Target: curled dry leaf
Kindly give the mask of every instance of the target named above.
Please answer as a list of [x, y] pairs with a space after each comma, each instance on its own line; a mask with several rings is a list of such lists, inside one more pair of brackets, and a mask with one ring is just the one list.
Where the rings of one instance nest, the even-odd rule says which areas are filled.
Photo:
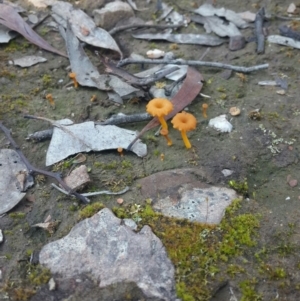
[[13, 7], [0, 3], [0, 24], [2, 24], [8, 28], [12, 30], [16, 31], [29, 41], [34, 44], [41, 48], [54, 53], [58, 54], [67, 58], [66, 54], [56, 49], [49, 44], [34, 31], [22, 18], [15, 10]]
[[113, 38], [108, 32], [101, 28], [96, 26], [92, 18], [91, 18], [84, 12], [81, 9], [75, 8], [69, 3], [61, 1], [58, 1], [52, 5], [53, 18], [62, 26], [65, 28], [67, 27], [67, 21], [70, 23], [72, 30], [77, 37], [82, 41], [88, 44], [93, 46], [112, 50], [118, 52], [122, 58], [122, 53], [117, 44]]
[[134, 34], [132, 35], [133, 37], [138, 39], [153, 40], [165, 40], [173, 43], [182, 44], [193, 44], [211, 46], [218, 46], [224, 43], [226, 40], [210, 35], [194, 34], [176, 34], [164, 33], [150, 34], [144, 33], [146, 34]]

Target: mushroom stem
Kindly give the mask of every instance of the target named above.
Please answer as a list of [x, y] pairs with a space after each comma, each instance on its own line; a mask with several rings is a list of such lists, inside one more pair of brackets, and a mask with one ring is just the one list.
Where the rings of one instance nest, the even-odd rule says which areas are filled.
[[78, 88], [78, 83], [76, 79], [76, 73], [72, 72], [69, 74], [69, 76], [72, 80], [74, 85], [74, 88]]
[[202, 103], [202, 113], [204, 118], [207, 118], [207, 110], [208, 106], [205, 102], [203, 105]]
[[182, 138], [184, 143], [187, 149], [188, 147], [188, 149], [191, 148], [191, 145], [187, 137], [186, 132], [187, 131], [182, 130], [181, 133]]
[[167, 145], [170, 146], [172, 145], [172, 141], [168, 136], [168, 130], [164, 129], [163, 128], [160, 132], [161, 135], [164, 136], [167, 141]]
[[158, 116], [158, 118], [161, 124], [162, 128], [168, 130], [168, 126], [164, 118], [164, 116]]

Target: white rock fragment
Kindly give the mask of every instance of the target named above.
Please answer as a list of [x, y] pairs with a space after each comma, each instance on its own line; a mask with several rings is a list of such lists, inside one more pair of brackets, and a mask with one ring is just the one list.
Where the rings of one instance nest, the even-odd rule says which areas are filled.
[[21, 58], [13, 60], [15, 66], [16, 65], [22, 67], [29, 67], [42, 62], [46, 62], [47, 60], [48, 59], [38, 56], [26, 56]]
[[287, 13], [292, 14], [294, 14], [296, 10], [296, 5], [294, 3], [290, 3], [290, 4], [287, 9]]
[[224, 169], [221, 171], [224, 176], [227, 177], [233, 174], [233, 171], [229, 169]]
[[51, 278], [48, 283], [49, 289], [51, 291], [55, 290], [56, 286], [56, 284], [53, 278]]
[[152, 49], [154, 50], [148, 50], [146, 53], [147, 57], [153, 59], [160, 58], [164, 56], [165, 54], [165, 52], [161, 50], [157, 49]]
[[4, 239], [3, 234], [1, 228], [0, 230], [0, 243], [2, 243]]
[[226, 115], [224, 114], [217, 117], [210, 119], [208, 126], [213, 128], [223, 133], [227, 132], [231, 132], [233, 127], [231, 123], [226, 119]]

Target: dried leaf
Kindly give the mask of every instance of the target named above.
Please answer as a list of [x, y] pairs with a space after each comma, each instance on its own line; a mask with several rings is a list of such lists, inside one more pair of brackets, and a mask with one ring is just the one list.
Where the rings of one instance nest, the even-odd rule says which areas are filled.
[[[200, 92], [202, 88], [203, 84], [203, 78], [201, 74], [195, 69], [189, 66], [187, 73], [186, 79], [185, 79], [181, 88], [179, 91], [171, 100], [173, 104], [173, 111], [165, 117], [165, 120], [168, 120], [184, 109], [187, 106], [191, 103]], [[134, 144], [144, 133], [160, 124], [157, 118], [153, 118], [142, 130], [138, 135], [129, 145], [126, 149], [130, 149]]]
[[204, 3], [206, 4], [201, 5], [198, 9], [194, 10], [194, 12], [203, 16], [209, 17], [210, 16], [216, 16], [225, 18], [226, 20], [231, 22], [235, 24], [237, 27], [242, 28], [246, 28], [250, 25], [249, 24], [241, 18], [238, 14], [231, 10], [223, 8], [216, 8], [212, 5], [208, 3]]
[[218, 46], [224, 43], [226, 41], [223, 39], [221, 39], [217, 37], [209, 35], [193, 34], [178, 34], [162, 33], [158, 33], [156, 34], [134, 34], [132, 35], [133, 37], [138, 39], [155, 40], [165, 40], [173, 43], [182, 44], [188, 44], [212, 46]]
[[203, 24], [206, 31], [208, 33], [214, 32], [216, 34], [221, 37], [228, 37], [237, 36], [241, 35], [241, 32], [240, 32], [235, 24], [231, 22], [223, 22], [225, 21], [220, 18], [215, 16], [204, 17], [200, 16], [196, 16], [192, 17], [192, 20], [197, 23]]
[[[119, 146], [125, 149], [130, 142], [136, 136], [136, 132], [120, 128], [116, 126], [108, 125], [107, 126], [97, 125], [91, 121], [78, 124], [72, 124], [72, 121], [65, 119], [56, 123], [64, 124], [65, 126], [61, 128], [55, 127], [52, 138], [46, 156], [46, 166], [48, 166], [58, 162], [68, 157], [68, 156], [76, 154], [80, 152], [99, 151], [113, 149], [117, 149]], [[145, 156], [147, 153], [147, 146], [140, 141], [134, 145], [132, 151], [141, 157]], [[63, 128], [65, 128], [69, 131], [64, 131]]]
[[283, 45], [295, 48], [300, 49], [300, 42], [288, 37], [281, 36], [277, 35], [271, 35], [267, 37], [268, 42], [277, 44], [282, 45]]
[[[0, 170], [0, 215], [10, 210], [15, 206], [23, 199], [26, 194], [22, 192], [31, 187], [34, 183], [32, 177], [27, 176], [25, 181], [23, 176], [26, 169], [26, 167], [21, 160], [19, 156], [14, 150], [6, 149], [2, 149], [0, 152], [0, 163], [1, 161]], [[21, 175], [21, 180], [19, 175]]]
[[95, 87], [101, 90], [108, 91], [114, 90], [121, 97], [140, 91], [139, 90], [124, 82], [120, 79], [112, 75], [102, 74], [99, 73], [97, 68], [93, 65], [74, 33], [69, 23], [67, 25], [67, 29], [66, 33], [60, 25], [60, 32], [66, 42], [66, 46], [70, 61], [72, 71], [76, 73], [76, 79], [80, 85], [85, 86], [91, 87]]
[[118, 52], [122, 59], [122, 53], [117, 44], [113, 38], [108, 32], [101, 28], [96, 26], [93, 20], [85, 13], [82, 10], [74, 8], [70, 3], [58, 1], [52, 6], [53, 17], [57, 22], [65, 28], [67, 27], [67, 21], [69, 21], [71, 26], [72, 30], [77, 37], [82, 41], [93, 46], [112, 50]]
[[64, 53], [56, 49], [49, 44], [34, 31], [21, 17], [12, 7], [4, 4], [0, 4], [0, 24], [2, 24], [8, 28], [12, 30], [16, 31], [29, 41], [34, 44], [41, 48], [54, 53], [58, 54], [62, 56], [67, 57]]

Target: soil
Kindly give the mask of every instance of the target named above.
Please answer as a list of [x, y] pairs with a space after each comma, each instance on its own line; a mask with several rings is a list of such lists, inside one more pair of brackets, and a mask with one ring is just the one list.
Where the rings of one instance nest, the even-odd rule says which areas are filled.
[[[189, 150], [185, 149], [178, 131], [170, 130], [174, 146], [168, 147], [164, 139], [154, 136], [154, 129], [144, 135], [143, 140], [148, 145], [148, 155], [142, 159], [129, 152], [122, 157], [116, 150], [87, 154], [86, 164], [90, 170], [91, 183], [84, 191], [107, 190], [119, 191], [129, 184], [133, 191], [121, 196], [127, 204], [142, 204], [145, 200], [139, 198], [135, 180], [160, 171], [178, 168], [201, 167], [212, 185], [229, 186], [229, 181], [248, 182], [248, 191], [244, 195], [243, 203], [261, 213], [261, 221], [256, 246], [247, 253], [247, 257], [241, 264], [246, 272], [228, 279], [230, 286], [239, 300], [278, 300], [300, 300], [300, 271], [299, 236], [300, 194], [299, 187], [289, 180], [299, 180], [300, 105], [298, 99], [299, 74], [298, 69], [300, 55], [298, 50], [278, 45], [266, 43], [265, 54], [256, 55], [256, 43], [250, 42], [244, 49], [234, 52], [228, 51], [228, 44], [211, 48], [205, 57], [205, 61], [213, 61], [242, 66], [250, 66], [268, 63], [270, 68], [243, 75], [233, 72], [229, 80], [221, 77], [224, 70], [204, 67], [198, 68], [205, 80], [202, 92], [211, 98], [197, 97], [187, 109], [198, 119], [197, 129], [188, 134], [193, 147]], [[0, 118], [5, 126], [11, 129], [13, 136], [30, 162], [35, 166], [45, 170], [45, 157], [49, 142], [34, 143], [25, 139], [32, 132], [49, 128], [46, 122], [24, 119], [25, 114], [41, 116], [56, 120], [69, 118], [78, 123], [88, 120], [101, 121], [116, 113], [130, 113], [145, 112], [146, 99], [140, 99], [138, 103], [127, 99], [122, 106], [108, 101], [105, 92], [81, 86], [77, 89], [64, 86], [69, 83], [68, 70], [69, 63], [67, 59], [39, 49], [20, 36], [9, 43], [0, 45]], [[0, 245], [0, 265], [6, 290], [0, 293], [0, 301], [9, 296], [13, 300], [22, 300], [11, 294], [9, 287], [22, 282], [30, 270], [29, 259], [32, 253], [39, 250], [46, 244], [65, 236], [79, 220], [79, 211], [85, 206], [74, 199], [63, 195], [51, 187], [52, 179], [44, 179], [40, 177], [33, 188], [27, 192], [27, 198], [21, 201], [10, 213], [26, 213], [20, 217], [8, 214], [0, 218], [0, 227], [4, 232], [5, 242]], [[238, 0], [220, 1], [216, 4], [237, 11], [256, 11], [261, 6], [265, 6], [267, 13], [284, 15], [287, 7], [286, 1], [245, 1], [243, 8]], [[170, 51], [170, 43], [161, 41], [152, 42], [132, 39], [130, 32], [122, 32], [114, 36], [125, 54], [133, 52], [143, 54], [152, 47]], [[227, 113], [234, 105], [241, 109], [240, 116], [229, 118], [234, 127], [232, 133], [220, 133], [208, 127], [208, 119]], [[178, 45], [178, 49], [172, 50], [178, 58], [198, 60], [207, 48], [195, 45]], [[8, 63], [12, 60], [27, 55], [40, 55], [47, 58], [47, 62], [23, 69]], [[52, 31], [42, 24], [35, 29], [57, 49], [64, 50], [65, 46], [58, 32]], [[276, 78], [286, 79], [289, 87], [283, 95], [276, 93], [281, 87], [259, 86], [257, 82]], [[300, 21], [289, 22], [272, 17], [267, 23], [268, 34], [278, 34], [278, 25], [292, 25], [299, 30]], [[51, 235], [42, 229], [30, 227], [31, 225], [43, 222], [48, 215], [59, 222], [56, 231]], [[254, 279], [256, 296], [244, 297], [238, 283], [246, 279]], [[109, 207], [118, 206], [116, 196], [93, 196], [93, 202], [99, 201]], [[212, 300], [229, 300], [228, 287], [216, 291]], [[197, 24], [180, 29], [180, 33], [204, 33], [203, 28]], [[155, 8], [154, 2], [148, 10], [135, 13], [145, 20], [151, 19]], [[86, 46], [85, 50], [95, 65], [102, 69], [92, 47]], [[46, 169], [58, 170], [67, 175], [70, 168], [69, 164], [61, 163]], [[139, 131], [147, 123], [133, 123], [123, 127]], [[56, 106], [54, 110], [45, 98], [48, 93], [52, 93]], [[175, 1], [181, 7], [193, 9], [191, 1]], [[204, 102], [208, 103], [207, 120], [203, 117], [201, 107]], [[7, 141], [0, 132], [0, 148], [7, 148]], [[253, 36], [253, 27], [242, 31], [247, 38]], [[222, 173], [222, 169], [230, 169], [234, 173], [226, 178]], [[256, 257], [264, 252], [264, 269]], [[137, 72], [141, 68], [133, 65], [126, 68], [131, 72]], [[252, 111], [259, 109], [259, 118], [252, 118]], [[105, 55], [116, 59], [116, 55], [103, 50]], [[94, 94], [97, 98], [96, 102], [89, 101]], [[265, 270], [273, 271], [272, 277]], [[163, 162], [159, 154], [164, 154]], [[197, 1], [197, 8], [201, 3]]]

